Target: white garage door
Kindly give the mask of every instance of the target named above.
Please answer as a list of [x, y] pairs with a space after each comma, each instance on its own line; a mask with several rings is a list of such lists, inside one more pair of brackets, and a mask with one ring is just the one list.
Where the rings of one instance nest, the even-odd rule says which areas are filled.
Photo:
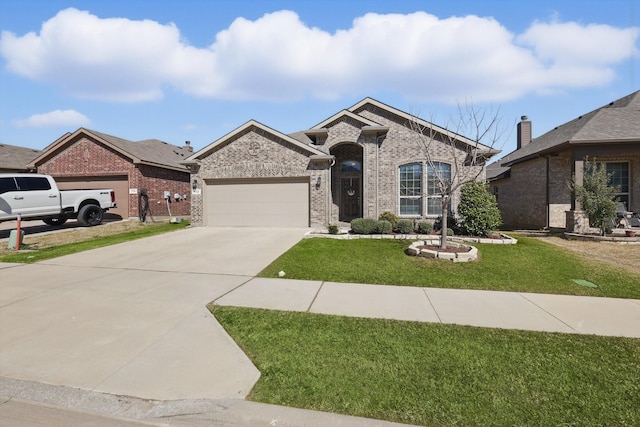
[[128, 178], [124, 176], [88, 177], [53, 177], [61, 190], [82, 189], [113, 189], [115, 192], [117, 208], [113, 209], [109, 209], [108, 214], [114, 214], [122, 216], [124, 218], [129, 218], [129, 189]]
[[204, 202], [206, 225], [211, 226], [286, 227], [309, 227], [309, 177], [297, 179], [224, 180], [211, 180], [206, 182]]

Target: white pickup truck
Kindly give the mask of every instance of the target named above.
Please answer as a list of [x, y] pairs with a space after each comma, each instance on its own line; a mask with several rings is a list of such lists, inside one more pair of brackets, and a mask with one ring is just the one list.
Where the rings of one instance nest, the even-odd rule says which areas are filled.
[[59, 190], [54, 179], [48, 175], [23, 173], [0, 173], [0, 222], [19, 219], [30, 220], [39, 219], [50, 225], [61, 225], [71, 218], [76, 218], [82, 226], [95, 226], [102, 222], [104, 212], [116, 206], [114, 191], [110, 189], [88, 190]]

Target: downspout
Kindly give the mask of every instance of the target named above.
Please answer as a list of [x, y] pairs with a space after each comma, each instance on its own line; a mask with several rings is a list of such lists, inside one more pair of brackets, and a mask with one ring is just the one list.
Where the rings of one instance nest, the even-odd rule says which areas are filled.
[[381, 136], [376, 136], [375, 141], [376, 139], [376, 207], [375, 205], [376, 213], [376, 218], [379, 218], [379, 156], [380, 142]]

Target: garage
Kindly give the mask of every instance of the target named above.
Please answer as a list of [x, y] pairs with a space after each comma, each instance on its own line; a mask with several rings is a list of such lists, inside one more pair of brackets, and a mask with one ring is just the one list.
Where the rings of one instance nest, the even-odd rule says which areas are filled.
[[205, 224], [209, 226], [236, 227], [309, 227], [309, 176], [300, 178], [264, 179], [229, 179], [207, 180], [204, 190]]
[[113, 189], [115, 192], [117, 208], [108, 210], [108, 214], [115, 214], [125, 218], [129, 218], [129, 185], [127, 176], [111, 176], [97, 177], [86, 176], [82, 177], [53, 177], [61, 190], [90, 189]]

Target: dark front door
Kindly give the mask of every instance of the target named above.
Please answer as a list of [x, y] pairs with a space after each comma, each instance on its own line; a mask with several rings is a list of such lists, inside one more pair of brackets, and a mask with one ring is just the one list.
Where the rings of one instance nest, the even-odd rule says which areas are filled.
[[361, 199], [360, 178], [357, 177], [341, 178], [341, 196], [340, 217], [340, 221], [350, 221], [361, 216]]

